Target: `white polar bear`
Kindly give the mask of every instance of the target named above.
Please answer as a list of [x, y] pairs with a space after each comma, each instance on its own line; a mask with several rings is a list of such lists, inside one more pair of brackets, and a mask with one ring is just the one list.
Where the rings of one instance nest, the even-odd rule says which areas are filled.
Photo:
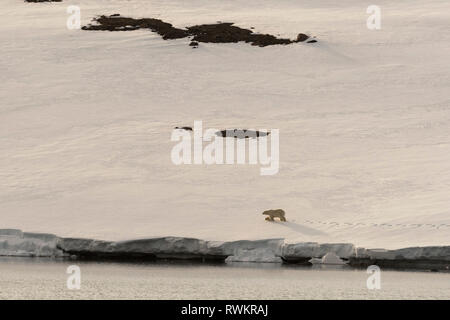
[[274, 210], [267, 210], [262, 213], [264, 215], [265, 215], [269, 216], [264, 219], [267, 221], [274, 221], [274, 218], [279, 218], [281, 222], [282, 221], [286, 221], [285, 215], [285, 211], [281, 209], [276, 209]]

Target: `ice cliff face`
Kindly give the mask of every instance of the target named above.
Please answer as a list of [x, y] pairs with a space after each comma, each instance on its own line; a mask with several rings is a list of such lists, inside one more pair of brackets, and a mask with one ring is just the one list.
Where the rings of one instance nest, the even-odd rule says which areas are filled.
[[358, 248], [355, 253], [354, 258], [364, 259], [381, 260], [435, 260], [450, 261], [450, 246], [431, 246], [427, 247], [415, 247], [405, 248], [394, 250], [376, 249], [372, 249]]
[[253, 241], [243, 240], [231, 242], [225, 242], [220, 246], [225, 254], [228, 256], [226, 262], [282, 262], [281, 256], [284, 243], [284, 239], [269, 239], [265, 240], [259, 240]]
[[148, 259], [183, 259], [216, 260], [231, 262], [280, 262], [309, 264], [311, 259], [321, 259], [328, 254], [344, 260], [355, 266], [363, 266], [371, 264], [377, 264], [392, 267], [415, 267], [449, 269], [450, 265], [450, 246], [415, 247], [393, 250], [356, 248], [352, 243], [328, 243], [322, 244], [313, 242], [291, 243], [285, 243], [284, 239], [244, 240], [228, 242], [208, 241], [193, 238], [173, 237], [165, 237], [114, 242], [90, 239], [68, 238], [61, 238], [51, 234], [30, 233], [12, 229], [0, 229], [0, 256], [58, 257], [73, 256], [84, 258], [108, 258], [127, 259], [131, 258]]
[[173, 237], [156, 238], [113, 242], [86, 239], [62, 238], [58, 243], [58, 248], [69, 254], [77, 255], [85, 257], [93, 257], [98, 256], [105, 257], [130, 258], [137, 257], [154, 259], [159, 258], [190, 259], [208, 259], [215, 260], [217, 259], [224, 260], [226, 257], [220, 247], [220, 243], [210, 242], [193, 238]]
[[58, 248], [69, 254], [79, 255], [87, 257], [97, 255], [105, 257], [136, 257], [159, 258], [219, 260], [236, 261], [261, 262], [281, 262], [280, 254], [284, 239], [274, 239], [251, 241], [245, 240], [229, 242], [206, 241], [192, 238], [172, 237], [163, 237], [161, 238], [156, 238], [114, 242], [101, 241], [85, 239], [62, 238], [58, 243]]
[[51, 234], [33, 233], [24, 232], [14, 229], [0, 229], [0, 256], [18, 256], [41, 257], [59, 257], [64, 255], [63, 251], [57, 248], [57, 243], [60, 239], [56, 236]]
[[281, 255], [285, 261], [290, 262], [307, 262], [309, 258], [321, 258], [328, 253], [333, 253], [339, 257], [344, 259], [348, 259], [355, 254], [355, 248], [353, 244], [348, 243], [326, 244], [321, 244], [313, 242], [306, 242], [302, 243], [285, 244], [282, 249], [282, 253]]

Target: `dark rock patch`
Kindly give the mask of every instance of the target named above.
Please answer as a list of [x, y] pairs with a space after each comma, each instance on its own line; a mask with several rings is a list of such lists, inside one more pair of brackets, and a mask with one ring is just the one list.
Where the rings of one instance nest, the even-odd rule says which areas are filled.
[[298, 42], [302, 42], [308, 39], [309, 37], [308, 35], [301, 33], [300, 32], [297, 36], [297, 40]]
[[267, 136], [271, 133], [269, 132], [260, 131], [256, 130], [238, 129], [225, 129], [227, 130], [223, 130], [216, 132], [216, 135], [220, 137], [232, 137], [241, 139], [250, 138], [254, 138]]
[[243, 42], [250, 43], [255, 46], [265, 47], [269, 45], [284, 44], [289, 44], [295, 42], [289, 39], [276, 38], [275, 36], [267, 34], [255, 34], [253, 31], [235, 26], [231, 23], [219, 23], [217, 24], [206, 24], [187, 27], [188, 32], [193, 36], [193, 41], [209, 43], [235, 43], [243, 41]]
[[189, 131], [193, 131], [192, 127], [184, 126], [182, 127], [175, 127], [175, 129], [177, 129]]
[[62, 0], [24, 0], [25, 2], [32, 3], [50, 2], [62, 2]]
[[190, 47], [198, 47], [198, 42], [213, 43], [231, 43], [244, 42], [249, 43], [255, 46], [263, 47], [271, 45], [285, 45], [304, 41], [310, 37], [303, 34], [299, 34], [296, 40], [282, 38], [278, 38], [269, 34], [261, 34], [255, 33], [251, 30], [241, 28], [233, 25], [233, 23], [227, 23], [219, 22], [215, 24], [207, 24], [191, 26], [184, 29], [176, 28], [171, 24], [158, 19], [148, 18], [137, 19], [120, 16], [118, 13], [110, 16], [103, 15], [94, 19], [97, 24], [90, 24], [81, 28], [84, 30], [124, 31], [130, 31], [140, 29], [148, 29], [161, 35], [164, 40], [191, 37]]
[[83, 26], [82, 30], [92, 30], [115, 31], [130, 31], [140, 29], [148, 29], [161, 35], [164, 40], [183, 38], [189, 35], [186, 30], [175, 28], [172, 24], [164, 22], [162, 20], [150, 18], [136, 19], [119, 16], [121, 15], [106, 16], [102, 15], [94, 20], [99, 24], [93, 25]]

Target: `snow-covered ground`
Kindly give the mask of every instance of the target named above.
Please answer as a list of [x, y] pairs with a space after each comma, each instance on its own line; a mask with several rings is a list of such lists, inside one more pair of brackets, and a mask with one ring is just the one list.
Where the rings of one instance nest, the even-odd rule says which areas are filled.
[[[368, 248], [392, 248], [450, 244], [450, 3], [446, 0], [376, 1], [381, 10], [381, 30], [368, 30], [366, 8], [373, 2], [349, 1], [239, 0], [177, 1], [151, 0], [65, 0], [61, 3], [28, 4], [20, 0], [1, 0], [0, 5], [1, 18], [0, 52], [0, 228], [16, 228], [28, 231], [53, 233], [59, 236], [116, 240], [163, 236], [180, 236], [223, 241], [250, 239], [284, 238], [292, 242], [308, 241], [350, 243]], [[259, 165], [174, 165], [171, 160], [171, 131], [174, 126], [192, 126], [194, 120], [202, 120], [204, 128], [263, 128], [280, 130], [280, 172], [273, 176], [259, 176]], [[151, 31], [113, 32], [67, 30], [67, 5], [80, 5], [83, 26], [96, 15], [118, 13], [129, 16], [158, 18], [180, 27], [195, 24], [230, 21], [241, 27], [254, 27], [255, 31], [293, 38], [300, 32], [316, 36], [319, 43], [259, 48], [244, 44], [201, 44], [197, 50], [188, 46], [189, 39], [165, 41]], [[287, 223], [266, 222], [260, 212], [281, 207], [286, 211]]]

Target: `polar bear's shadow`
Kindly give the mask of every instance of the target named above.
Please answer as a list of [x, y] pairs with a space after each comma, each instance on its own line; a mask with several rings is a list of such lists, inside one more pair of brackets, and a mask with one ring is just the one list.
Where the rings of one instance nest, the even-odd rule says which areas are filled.
[[288, 228], [296, 232], [301, 234], [315, 236], [319, 235], [323, 235], [327, 234], [323, 232], [322, 231], [299, 224], [288, 220], [287, 222], [275, 222], [277, 225]]

